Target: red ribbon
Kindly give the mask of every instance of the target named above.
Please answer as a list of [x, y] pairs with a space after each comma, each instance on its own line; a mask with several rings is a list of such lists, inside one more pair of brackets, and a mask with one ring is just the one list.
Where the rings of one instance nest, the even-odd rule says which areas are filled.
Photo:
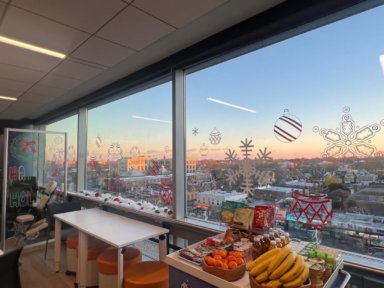
[[36, 142], [35, 140], [27, 141], [26, 141], [23, 139], [19, 141], [19, 145], [21, 146], [22, 152], [24, 154], [26, 153], [28, 149], [33, 153], [37, 152], [36, 151], [36, 148], [33, 146], [37, 143]]

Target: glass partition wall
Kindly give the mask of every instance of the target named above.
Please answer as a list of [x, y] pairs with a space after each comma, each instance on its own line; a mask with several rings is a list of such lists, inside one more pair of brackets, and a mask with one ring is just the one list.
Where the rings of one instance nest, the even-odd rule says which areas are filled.
[[[311, 240], [314, 232], [304, 221], [297, 221], [289, 207], [293, 200], [293, 192], [324, 194], [332, 201], [333, 217], [323, 219], [325, 225], [319, 233], [324, 244], [351, 251], [362, 251], [373, 256], [384, 247], [384, 113], [383, 95], [384, 87], [384, 38], [381, 28], [384, 20], [384, 7], [379, 7], [347, 18], [204, 69], [198, 67], [174, 70], [173, 81], [125, 97], [89, 110], [87, 129], [87, 153], [86, 190], [105, 193], [161, 207], [169, 206], [177, 210], [178, 219], [190, 219], [203, 226], [220, 224], [219, 211], [224, 200], [241, 202], [247, 205], [270, 204], [275, 206], [279, 223], [295, 237]], [[179, 156], [185, 158], [183, 170], [173, 166]], [[175, 88], [172, 101], [171, 84]], [[178, 142], [177, 149], [171, 146]]]
[[46, 187], [53, 181], [55, 182], [54, 187], [61, 187], [56, 190], [65, 193], [66, 189], [67, 166], [66, 157], [66, 151], [67, 141], [65, 132], [55, 132], [35, 130], [17, 129], [12, 129], [6, 128], [4, 132], [4, 150], [3, 181], [1, 203], [1, 243], [3, 249], [5, 244], [5, 239], [16, 236], [20, 229], [28, 227], [20, 227], [17, 223], [16, 218], [20, 215], [28, 214], [32, 215], [34, 219], [42, 212], [46, 203], [46, 195], [50, 199], [54, 199], [55, 188], [51, 191], [47, 191]]

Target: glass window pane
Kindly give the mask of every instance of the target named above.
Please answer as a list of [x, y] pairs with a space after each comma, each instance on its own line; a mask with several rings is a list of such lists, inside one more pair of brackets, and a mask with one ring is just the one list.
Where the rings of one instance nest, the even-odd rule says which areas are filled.
[[[221, 202], [225, 200], [244, 202], [248, 205], [271, 204], [277, 206], [281, 222], [294, 236], [311, 240], [315, 237], [314, 226], [324, 227], [321, 234], [324, 244], [348, 250], [369, 252], [374, 245], [384, 246], [384, 183], [384, 102], [381, 98], [384, 90], [384, 35], [381, 28], [384, 24], [384, 6], [309, 32], [209, 68], [187, 75], [187, 164], [187, 216], [210, 222], [220, 223]], [[325, 194], [324, 198], [332, 200], [323, 208], [315, 202], [310, 208], [294, 209], [293, 190], [308, 194]], [[333, 208], [333, 218], [328, 218]]]
[[172, 191], [172, 100], [171, 83], [169, 82], [129, 96], [111, 103], [90, 110], [88, 116], [87, 181], [86, 187], [89, 192], [101, 192], [96, 195], [106, 197], [110, 200], [123, 201], [122, 204], [153, 213], [167, 214], [172, 208], [173, 197]]
[[[75, 115], [53, 123], [46, 126], [46, 131], [66, 132], [67, 134], [67, 187], [68, 191], [72, 191], [73, 192], [77, 191], [77, 146], [78, 124], [78, 117], [79, 116]], [[63, 157], [63, 151], [56, 151], [52, 157], [57, 158]], [[51, 146], [51, 151], [55, 146], [55, 142]]]

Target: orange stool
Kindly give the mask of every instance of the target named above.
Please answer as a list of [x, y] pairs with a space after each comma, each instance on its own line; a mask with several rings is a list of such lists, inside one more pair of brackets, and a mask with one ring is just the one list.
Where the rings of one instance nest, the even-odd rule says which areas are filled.
[[[88, 253], [86, 268], [86, 286], [89, 287], [98, 286], [98, 276], [97, 265], [96, 260], [99, 254], [103, 252], [108, 246], [108, 244], [92, 237], [89, 237], [88, 246]], [[77, 256], [78, 254], [78, 246], [77, 248]]]
[[[117, 275], [118, 257], [117, 253], [117, 248], [109, 247], [102, 252], [97, 258], [96, 260], [98, 268], [98, 274], [99, 288], [112, 288], [117, 287], [118, 282]], [[124, 269], [129, 268], [132, 264], [140, 262], [142, 258], [141, 250], [133, 247], [126, 247], [124, 254]]]
[[169, 288], [169, 268], [167, 264], [161, 261], [146, 261], [133, 264], [128, 269], [124, 271], [124, 288]]
[[76, 273], [77, 269], [76, 248], [77, 250], [78, 242], [78, 233], [76, 232], [67, 236], [66, 243], [66, 263], [67, 267], [66, 271], [68, 275], [69, 274]]

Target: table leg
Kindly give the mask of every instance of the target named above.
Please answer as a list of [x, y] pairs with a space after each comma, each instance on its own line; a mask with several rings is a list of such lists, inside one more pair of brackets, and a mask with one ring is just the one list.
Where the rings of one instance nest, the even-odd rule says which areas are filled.
[[61, 221], [57, 219], [55, 219], [55, 233], [54, 252], [54, 258], [55, 268], [55, 272], [59, 272], [60, 268], [61, 247]]
[[167, 251], [166, 238], [168, 236], [164, 235], [160, 235], [159, 238], [159, 260], [163, 261], [164, 260], [166, 255], [167, 255]]
[[79, 285], [77, 287], [84, 288], [86, 287], [86, 270], [88, 254], [88, 236], [85, 232], [79, 231], [79, 245], [78, 260], [78, 264], [76, 276], [76, 280]]
[[117, 249], [118, 257], [118, 272], [117, 276], [118, 282], [118, 288], [122, 288], [123, 286], [123, 277], [124, 259], [124, 253], [123, 253], [125, 249], [123, 248], [119, 248]]

